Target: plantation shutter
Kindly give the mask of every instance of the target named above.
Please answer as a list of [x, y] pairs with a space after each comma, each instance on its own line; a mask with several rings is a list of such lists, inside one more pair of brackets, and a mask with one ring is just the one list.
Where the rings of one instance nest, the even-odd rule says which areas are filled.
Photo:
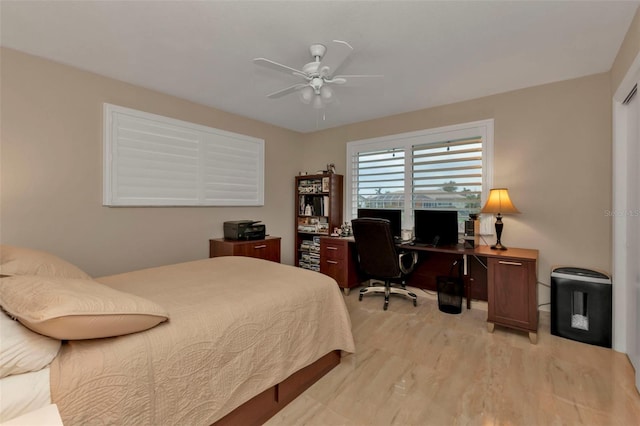
[[477, 213], [480, 209], [483, 179], [483, 161], [482, 157], [483, 149], [481, 136], [462, 139], [414, 145], [412, 149], [412, 203], [414, 209], [429, 209], [458, 210], [465, 216], [472, 212]]
[[110, 206], [252, 206], [264, 204], [264, 144], [263, 140], [112, 105], [105, 104], [104, 173], [103, 204]]
[[352, 198], [353, 217], [357, 216], [357, 208], [385, 208], [404, 209], [405, 181], [405, 150], [396, 148], [370, 151], [357, 152], [352, 158]]

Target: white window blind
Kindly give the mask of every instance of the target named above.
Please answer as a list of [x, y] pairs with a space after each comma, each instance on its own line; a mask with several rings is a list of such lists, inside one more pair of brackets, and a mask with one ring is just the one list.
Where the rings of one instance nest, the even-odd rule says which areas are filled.
[[481, 206], [481, 200], [483, 183], [482, 138], [478, 137], [456, 140], [450, 140], [417, 145], [412, 146], [412, 192], [413, 208], [418, 209], [430, 209], [457, 210], [463, 219], [467, 218], [470, 213], [479, 213]]
[[108, 104], [104, 104], [105, 131], [104, 140], [104, 174], [103, 203], [109, 206], [255, 206], [264, 204], [264, 141], [260, 139]]
[[[492, 184], [493, 130], [493, 119], [475, 122], [347, 143], [347, 219], [356, 217], [358, 208], [386, 208], [403, 210], [403, 228], [411, 228], [413, 224], [413, 209], [458, 210], [460, 226], [470, 213], [478, 213]], [[490, 233], [490, 220], [481, 220], [481, 232]]]
[[358, 152], [353, 159], [356, 166], [354, 170], [358, 177], [354, 181], [356, 198], [353, 204], [355, 208], [404, 208], [405, 168], [405, 153], [403, 149], [385, 149], [372, 151]]

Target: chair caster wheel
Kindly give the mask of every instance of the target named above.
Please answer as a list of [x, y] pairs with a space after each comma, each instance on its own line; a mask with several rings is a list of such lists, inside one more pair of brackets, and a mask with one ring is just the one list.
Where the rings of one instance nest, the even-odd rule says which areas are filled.
[[363, 294], [360, 294], [359, 297], [359, 301], [362, 301], [363, 299]]
[[385, 303], [383, 309], [386, 311], [388, 307], [388, 303]]

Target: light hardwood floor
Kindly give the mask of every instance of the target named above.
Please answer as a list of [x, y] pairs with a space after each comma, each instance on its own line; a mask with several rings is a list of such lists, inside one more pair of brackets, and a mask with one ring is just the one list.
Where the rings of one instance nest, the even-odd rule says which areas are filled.
[[549, 313], [541, 312], [537, 345], [530, 344], [527, 334], [497, 326], [493, 334], [486, 332], [486, 305], [476, 301], [473, 309], [454, 315], [441, 313], [433, 296], [419, 293], [418, 307], [414, 308], [408, 300], [393, 297], [386, 313], [382, 308], [382, 298], [368, 295], [360, 303], [355, 289], [345, 298], [351, 317], [357, 352], [346, 356], [339, 365], [269, 421], [267, 425], [593, 425], [640, 425], [640, 396], [633, 385], [634, 371], [625, 354], [551, 335]]

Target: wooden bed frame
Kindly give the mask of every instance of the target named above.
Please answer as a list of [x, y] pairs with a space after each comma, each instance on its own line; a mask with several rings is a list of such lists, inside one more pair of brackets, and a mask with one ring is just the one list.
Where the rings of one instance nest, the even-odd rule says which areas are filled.
[[308, 366], [294, 373], [282, 382], [264, 391], [231, 412], [213, 424], [217, 426], [238, 425], [249, 426], [254, 425], [258, 426], [264, 423], [332, 369], [340, 363], [341, 351], [336, 350], [327, 354]]

